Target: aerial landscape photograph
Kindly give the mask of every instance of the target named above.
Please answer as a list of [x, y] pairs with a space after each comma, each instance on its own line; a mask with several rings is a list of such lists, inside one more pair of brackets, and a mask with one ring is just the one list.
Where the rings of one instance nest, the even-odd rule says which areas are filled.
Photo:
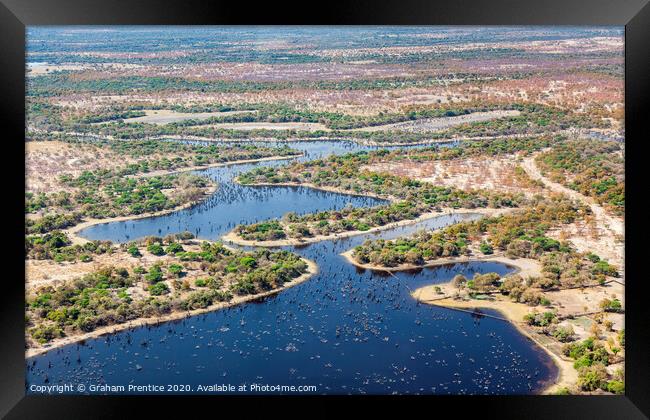
[[625, 393], [625, 167], [624, 28], [615, 26], [30, 26], [26, 28], [25, 109], [25, 388], [26, 394], [373, 395], [618, 395]]

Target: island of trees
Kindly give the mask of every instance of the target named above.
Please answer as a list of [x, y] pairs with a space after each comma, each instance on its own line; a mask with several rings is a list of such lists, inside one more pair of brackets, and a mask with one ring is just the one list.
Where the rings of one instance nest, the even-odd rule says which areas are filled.
[[308, 263], [295, 254], [287, 251], [271, 251], [264, 249], [249, 252], [230, 249], [218, 242], [198, 241], [188, 232], [162, 237], [149, 237], [140, 241], [117, 245], [106, 242], [89, 242], [83, 245], [70, 245], [63, 233], [55, 232], [44, 236], [29, 247], [29, 256], [36, 259], [72, 260], [78, 263], [94, 261], [100, 266], [75, 279], [30, 288], [26, 301], [26, 314], [28, 341], [32, 347], [37, 347], [59, 338], [76, 336], [103, 327], [122, 324], [143, 318], [163, 318], [172, 314], [208, 308], [216, 304], [232, 302], [237, 298], [257, 295], [278, 289], [309, 272]]

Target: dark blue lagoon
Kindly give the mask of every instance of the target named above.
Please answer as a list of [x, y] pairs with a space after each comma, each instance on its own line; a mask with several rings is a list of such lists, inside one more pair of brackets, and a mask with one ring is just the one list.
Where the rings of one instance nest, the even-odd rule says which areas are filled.
[[[271, 297], [227, 309], [154, 326], [140, 327], [57, 349], [27, 360], [27, 392], [32, 385], [85, 384], [84, 393], [113, 393], [90, 387], [103, 384], [124, 386], [127, 394], [129, 385], [175, 385], [170, 392], [202, 393], [198, 385], [253, 385], [316, 386], [312, 394], [527, 394], [539, 391], [557, 373], [548, 356], [507, 322], [483, 316], [491, 312], [467, 313], [418, 303], [410, 293], [421, 286], [448, 281], [459, 272], [467, 276], [486, 272], [509, 273], [513, 268], [495, 262], [473, 262], [390, 274], [361, 270], [348, 263], [340, 254], [370, 238], [391, 238], [412, 233], [420, 229], [434, 229], [479, 215], [445, 215], [413, 225], [300, 247], [285, 247], [316, 262], [320, 272], [307, 281]], [[216, 239], [236, 225], [278, 216], [288, 211], [306, 212], [352, 205], [374, 205], [378, 200], [316, 191], [304, 188], [268, 187], [260, 188], [239, 186], [231, 181], [236, 174], [254, 165], [240, 165], [204, 171], [220, 183], [220, 188], [209, 201], [194, 208], [162, 217], [94, 226], [82, 232], [86, 237], [124, 241], [152, 234], [164, 234], [187, 229], [196, 232], [200, 238]], [[301, 143], [310, 159], [310, 145], [321, 146], [318, 142]], [[283, 162], [263, 162], [275, 165]]]
[[[233, 182], [233, 178], [258, 166], [278, 166], [287, 164], [287, 160], [279, 160], [211, 168], [196, 172], [217, 181], [218, 189], [209, 199], [192, 208], [157, 217], [94, 225], [80, 232], [80, 236], [93, 240], [97, 239], [124, 242], [150, 235], [162, 235], [187, 230], [204, 239], [216, 240], [239, 224], [253, 223], [281, 216], [290, 211], [301, 214], [324, 210], [340, 209], [349, 206], [362, 207], [382, 204], [386, 201], [374, 198], [333, 193], [300, 187], [266, 187], [244, 186]], [[303, 142], [265, 143], [270, 146], [288, 145], [305, 153], [299, 160], [311, 160], [325, 157], [332, 154], [342, 154], [359, 151], [378, 149], [371, 146], [361, 146], [348, 141], [305, 141]]]

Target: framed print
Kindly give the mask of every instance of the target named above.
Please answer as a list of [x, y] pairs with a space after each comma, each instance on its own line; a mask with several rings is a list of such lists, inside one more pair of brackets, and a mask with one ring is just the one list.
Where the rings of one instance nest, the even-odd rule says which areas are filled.
[[574, 1], [539, 4], [496, 2], [323, 5], [323, 14], [312, 17], [297, 6], [274, 10], [229, 4], [156, 3], [8, 2], [2, 7], [3, 112], [7, 117], [6, 156], [26, 178], [6, 177], [17, 193], [7, 204], [25, 224], [7, 223], [12, 244], [5, 260], [18, 274], [6, 278], [3, 311], [3, 411], [10, 418], [66, 416], [78, 417], [115, 416], [139, 401], [182, 396], [200, 404], [238, 404], [250, 399], [326, 398], [345, 401], [378, 396], [471, 409], [494, 410], [507, 417], [643, 418], [648, 415], [647, 307], [643, 288], [644, 180], [641, 124], [647, 112], [647, 49], [649, 9], [643, 1], [616, 4]]

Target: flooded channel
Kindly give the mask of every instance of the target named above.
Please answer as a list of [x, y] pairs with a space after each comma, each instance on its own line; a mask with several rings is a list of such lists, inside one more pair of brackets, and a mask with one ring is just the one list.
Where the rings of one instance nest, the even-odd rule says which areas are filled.
[[[104, 393], [89, 391], [88, 385], [184, 384], [193, 394], [199, 385], [314, 385], [316, 394], [526, 394], [537, 392], [556, 372], [547, 355], [508, 323], [497, 319], [418, 303], [411, 295], [411, 291], [428, 284], [447, 282], [458, 273], [470, 277], [477, 273], [496, 272], [503, 275], [511, 271], [512, 267], [493, 262], [472, 262], [390, 274], [359, 269], [346, 262], [340, 254], [370, 238], [393, 238], [423, 229], [433, 229], [480, 216], [469, 214], [447, 215], [394, 229], [296, 247], [284, 247], [318, 263], [319, 273], [307, 281], [268, 298], [227, 309], [153, 326], [140, 327], [57, 349], [27, 360], [27, 389], [32, 384], [84, 383], [86, 393]], [[226, 166], [199, 171], [219, 182], [219, 188], [212, 197], [195, 207], [159, 217], [91, 226], [80, 233], [87, 238], [123, 242], [149, 235], [162, 235], [188, 230], [203, 239], [217, 240], [237, 224], [250, 223], [281, 216], [288, 211], [303, 213], [354, 206], [380, 205], [381, 200], [320, 191], [299, 187], [260, 187], [242, 186], [231, 181], [235, 176], [256, 166], [285, 165], [288, 161], [266, 161], [260, 163]], [[310, 141], [289, 144], [304, 151], [303, 160], [373, 148], [345, 142]]]

